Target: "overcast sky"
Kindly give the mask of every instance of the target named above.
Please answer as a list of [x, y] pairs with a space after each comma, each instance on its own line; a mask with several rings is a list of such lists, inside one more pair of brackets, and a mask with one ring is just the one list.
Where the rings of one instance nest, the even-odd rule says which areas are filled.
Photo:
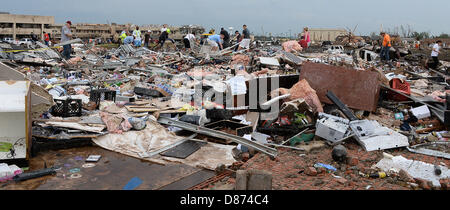
[[299, 33], [303, 27], [307, 26], [311, 28], [349, 28], [353, 30], [357, 25], [355, 33], [359, 35], [367, 35], [371, 32], [379, 32], [382, 24], [384, 29], [388, 28], [392, 29], [401, 25], [410, 25], [414, 31], [426, 31], [436, 35], [443, 33], [450, 33], [450, 0], [347, 0], [226, 0], [222, 1], [204, 0], [72, 0], [4, 0], [1, 4], [0, 11], [16, 14], [25, 14], [55, 16], [55, 22], [62, 23], [69, 19], [74, 23], [109, 23], [114, 22], [120, 24], [132, 23], [140, 25], [147, 24], [164, 24], [175, 25], [196, 24], [204, 26], [208, 30], [212, 28], [218, 30], [222, 27], [233, 27], [241, 31], [243, 24], [247, 24], [252, 33], [259, 34], [271, 32], [275, 34], [283, 33], [292, 34]]

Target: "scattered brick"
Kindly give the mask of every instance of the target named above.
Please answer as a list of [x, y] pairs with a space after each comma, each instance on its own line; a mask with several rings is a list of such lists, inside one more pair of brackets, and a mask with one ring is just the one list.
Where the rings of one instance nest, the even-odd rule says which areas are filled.
[[347, 159], [347, 164], [351, 166], [357, 166], [359, 163], [359, 159], [356, 157], [352, 156], [348, 156]]
[[305, 170], [305, 174], [309, 175], [310, 176], [316, 176], [317, 174], [317, 170], [313, 167], [307, 167]]
[[249, 160], [250, 156], [251, 155], [247, 152], [241, 154], [243, 155], [240, 157], [242, 157], [242, 161], [246, 162], [247, 161]]
[[428, 181], [423, 179], [418, 178], [414, 178], [415, 182], [419, 185], [419, 187], [425, 190], [431, 190], [431, 186], [429, 184], [428, 186]]
[[326, 169], [321, 167], [320, 167], [316, 169], [317, 173], [319, 174], [326, 173]]
[[347, 183], [347, 180], [343, 178], [338, 178], [336, 181], [341, 184], [343, 184]]

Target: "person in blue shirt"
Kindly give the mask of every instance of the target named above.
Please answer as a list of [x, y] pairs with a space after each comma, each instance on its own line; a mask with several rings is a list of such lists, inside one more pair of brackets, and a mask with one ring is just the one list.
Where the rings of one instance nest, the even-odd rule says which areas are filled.
[[221, 50], [223, 49], [222, 40], [224, 39], [224, 35], [223, 34], [219, 35], [215, 34], [213, 35], [211, 35], [208, 37], [209, 43], [213, 46], [213, 51], [214, 49], [214, 48], [219, 47], [220, 51]]
[[123, 43], [126, 44], [132, 44], [134, 41], [134, 37], [128, 33], [127, 32], [127, 36], [124, 40]]

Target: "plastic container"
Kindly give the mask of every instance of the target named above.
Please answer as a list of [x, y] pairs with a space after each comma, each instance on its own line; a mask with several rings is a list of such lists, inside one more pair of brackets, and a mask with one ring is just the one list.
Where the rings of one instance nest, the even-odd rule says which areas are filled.
[[58, 99], [54, 99], [55, 103], [55, 104], [52, 109], [52, 115], [57, 116], [64, 117], [68, 117], [81, 116], [82, 112], [82, 100], [80, 99], [71, 99], [69, 98], [64, 100]]
[[[411, 91], [410, 90], [410, 84], [407, 82], [406, 81], [402, 82], [403, 81], [397, 78], [395, 78], [391, 80], [390, 83], [391, 88], [392, 88], [406, 95], [410, 95]], [[406, 97], [397, 93], [391, 92], [390, 99], [398, 101], [407, 101], [410, 99]]]
[[90, 101], [92, 101], [99, 105], [101, 101], [107, 100], [109, 101], [113, 101], [115, 102], [117, 92], [113, 90], [103, 89], [99, 89], [95, 90], [91, 90], [90, 95]]
[[22, 169], [15, 165], [8, 165], [4, 163], [0, 163], [0, 182], [4, 182], [12, 179], [15, 175], [23, 173]]

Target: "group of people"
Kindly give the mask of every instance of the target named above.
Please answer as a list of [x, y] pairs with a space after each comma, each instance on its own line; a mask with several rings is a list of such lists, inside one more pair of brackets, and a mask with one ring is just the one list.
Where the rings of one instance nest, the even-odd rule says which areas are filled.
[[240, 31], [235, 31], [235, 36], [232, 40], [228, 32], [223, 28], [221, 28], [220, 34], [214, 34], [214, 32], [212, 29], [210, 32], [211, 35], [208, 36], [207, 40], [206, 40], [208, 44], [212, 46], [212, 50], [218, 50], [216, 49], [222, 50], [231, 47], [231, 41], [235, 41], [237, 45], [234, 50], [237, 51], [241, 50], [242, 48], [249, 49], [250, 43], [250, 33], [246, 25], [243, 25], [243, 28], [242, 35], [238, 32]]
[[[120, 39], [121, 44], [132, 44], [137, 47], [140, 47], [142, 44], [142, 33], [139, 28], [139, 26], [136, 26], [135, 30], [131, 33], [129, 31], [125, 30], [122, 31], [119, 37]], [[151, 32], [152, 31], [148, 31], [147, 34]]]
[[[211, 30], [209, 35], [205, 41], [201, 41], [212, 46], [212, 50], [222, 50], [231, 47], [234, 41], [237, 45], [233, 51], [239, 51], [243, 48], [249, 49], [250, 41], [250, 33], [246, 25], [243, 25], [243, 30], [241, 35], [239, 31], [235, 31], [235, 35], [232, 39], [229, 33], [222, 27], [219, 34], [215, 34], [215, 30]], [[150, 29], [143, 37], [138, 25], [132, 33], [125, 30], [121, 32], [120, 39], [122, 44], [132, 44], [137, 47], [142, 45], [142, 38], [144, 38], [144, 46], [148, 47], [151, 40], [151, 33]], [[383, 39], [381, 48], [380, 57], [382, 61], [390, 61], [389, 52], [392, 45], [390, 35], [382, 31], [380, 35]], [[433, 61], [432, 68], [436, 68], [439, 64], [439, 60], [438, 58], [443, 42], [439, 39], [432, 47], [431, 57]], [[158, 46], [163, 47], [164, 43], [168, 40], [175, 44], [174, 39], [169, 38], [170, 30], [165, 23], [159, 33], [159, 42]], [[195, 32], [190, 32], [183, 39], [185, 50], [191, 50], [193, 43], [199, 43]], [[70, 29], [72, 24], [71, 21], [67, 21], [65, 25], [62, 27], [61, 42], [69, 41], [73, 36]], [[305, 27], [299, 42], [302, 48], [308, 48], [311, 43], [310, 34], [308, 28]], [[71, 45], [69, 44], [63, 46], [63, 51], [62, 55], [67, 59], [70, 59], [71, 49]], [[46, 45], [49, 46], [50, 38], [48, 33], [44, 32], [44, 40]], [[36, 38], [32, 35], [33, 40], [38, 38]]]
[[310, 34], [308, 27], [306, 27], [303, 29], [303, 33], [301, 35], [299, 42], [298, 42], [303, 49], [308, 49], [306, 48], [310, 47], [311, 43]]
[[[242, 36], [237, 30], [235, 33], [235, 37], [232, 39], [229, 33], [223, 28], [221, 28], [220, 34], [215, 34], [214, 30], [211, 30], [209, 35], [205, 41], [207, 43], [212, 46], [213, 50], [222, 50], [231, 46], [231, 42], [234, 41], [240, 44], [233, 50], [237, 51], [243, 48], [248, 49], [250, 44], [250, 33], [246, 25], [243, 25]], [[125, 30], [119, 36], [121, 44], [132, 44], [137, 47], [142, 45], [142, 34], [137, 25], [135, 30], [131, 33]], [[159, 35], [157, 48], [158, 47], [162, 48], [166, 41], [170, 41], [175, 45], [175, 41], [168, 36], [171, 32], [167, 24], [164, 24], [162, 28], [158, 33]], [[200, 40], [196, 37], [196, 33], [193, 31], [184, 36], [183, 41], [184, 46], [184, 50], [191, 50], [194, 43], [199, 43]], [[144, 42], [144, 46], [148, 47], [151, 40], [151, 32], [150, 30], [143, 36]]]
[[[383, 39], [381, 47], [380, 55], [380, 59], [383, 61], [388, 62], [390, 59], [389, 53], [392, 46], [391, 39], [390, 35], [384, 32], [380, 32], [380, 35]], [[433, 63], [429, 67], [433, 68], [437, 68], [439, 65], [439, 61], [438, 57], [440, 52], [441, 47], [443, 46], [443, 42], [441, 40], [437, 40], [435, 44], [433, 45], [431, 53], [431, 57], [433, 61]]]
[[[150, 43], [153, 41], [151, 37], [152, 32], [153, 31], [149, 30], [143, 35], [139, 28], [139, 26], [136, 26], [135, 30], [134, 30], [130, 33], [129, 31], [125, 30], [122, 31], [119, 37], [121, 45], [122, 44], [131, 44], [137, 47], [139, 47], [143, 45], [148, 48]], [[161, 47], [163, 46], [166, 40], [170, 40], [173, 44], [174, 43], [176, 42], [174, 40], [169, 38], [170, 30], [167, 25], [168, 24], [164, 24], [162, 30], [158, 31], [159, 35], [159, 39], [158, 42]]]
[[[44, 30], [43, 35], [43, 39], [45, 43], [45, 45], [50, 46], [50, 35], [46, 32]], [[39, 37], [35, 34], [32, 31], [31, 33], [31, 39], [34, 43], [38, 41], [39, 41]]]

